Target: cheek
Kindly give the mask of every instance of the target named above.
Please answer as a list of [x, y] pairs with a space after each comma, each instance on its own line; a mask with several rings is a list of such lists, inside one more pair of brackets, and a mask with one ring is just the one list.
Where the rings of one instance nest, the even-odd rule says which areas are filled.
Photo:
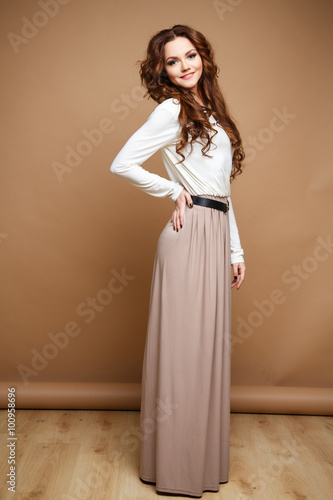
[[202, 60], [200, 59], [198, 59], [196, 66], [197, 70], [202, 71], [203, 66], [202, 65]]
[[175, 67], [168, 67], [165, 69], [166, 73], [171, 81], [172, 81], [173, 77], [174, 79], [176, 75], [176, 72]]

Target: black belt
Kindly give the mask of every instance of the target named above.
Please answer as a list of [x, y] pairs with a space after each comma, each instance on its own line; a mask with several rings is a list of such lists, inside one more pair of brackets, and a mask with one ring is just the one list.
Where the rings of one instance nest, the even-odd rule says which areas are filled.
[[221, 202], [220, 201], [208, 198], [191, 195], [192, 200], [194, 205], [198, 205], [217, 209], [227, 213], [229, 209], [229, 202], [227, 199], [227, 203]]

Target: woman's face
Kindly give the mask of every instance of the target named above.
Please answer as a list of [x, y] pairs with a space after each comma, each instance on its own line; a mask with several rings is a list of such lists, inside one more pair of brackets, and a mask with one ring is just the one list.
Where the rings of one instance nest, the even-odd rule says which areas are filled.
[[164, 51], [164, 62], [165, 70], [171, 82], [175, 85], [190, 89], [197, 95], [197, 85], [202, 73], [202, 60], [198, 52], [195, 47], [187, 37], [178, 37], [177, 38], [165, 44]]

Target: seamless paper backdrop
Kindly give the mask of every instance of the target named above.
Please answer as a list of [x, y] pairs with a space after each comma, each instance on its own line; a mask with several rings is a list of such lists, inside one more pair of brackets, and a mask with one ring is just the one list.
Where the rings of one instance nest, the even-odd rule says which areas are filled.
[[[1, 112], [2, 163], [0, 176], [1, 202], [0, 248], [1, 351], [0, 374], [4, 406], [8, 387], [17, 386], [17, 405], [40, 407], [66, 405], [138, 408], [153, 261], [158, 237], [175, 207], [172, 199], [151, 197], [110, 173], [109, 168], [117, 152], [136, 129], [141, 126], [157, 104], [144, 98], [136, 62], [144, 57], [149, 38], [159, 30], [177, 24], [188, 24], [203, 32], [212, 43], [220, 70], [219, 82], [243, 137], [247, 157], [243, 173], [231, 184], [233, 203], [247, 266], [246, 280], [239, 291], [232, 290], [232, 375], [234, 411], [253, 411], [305, 411], [323, 400], [326, 412], [332, 411], [332, 269], [333, 257], [332, 212], [332, 100], [331, 96], [332, 2], [291, 0], [207, 1], [132, 2], [127, 4], [106, 0], [2, 1], [0, 8], [2, 73]], [[143, 164], [148, 170], [166, 176], [159, 152]], [[259, 393], [264, 394], [258, 407], [248, 402]], [[275, 394], [277, 405], [270, 406], [270, 397]], [[297, 397], [307, 404], [295, 407]]]

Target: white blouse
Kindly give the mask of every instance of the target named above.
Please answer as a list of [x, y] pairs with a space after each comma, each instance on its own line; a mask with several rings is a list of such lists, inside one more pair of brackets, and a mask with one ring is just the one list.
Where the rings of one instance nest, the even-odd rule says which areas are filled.
[[[244, 252], [241, 246], [239, 235], [230, 195], [230, 178], [233, 150], [229, 137], [221, 126], [217, 124], [213, 116], [209, 117], [210, 122], [216, 125], [215, 129], [218, 133], [212, 138], [213, 143], [207, 153], [211, 158], [203, 156], [201, 150], [203, 146], [199, 140], [193, 143], [192, 153], [190, 143], [182, 150], [185, 160], [176, 152], [176, 145], [180, 128], [178, 119], [180, 108], [179, 101], [170, 97], [157, 106], [145, 122], [129, 139], [112, 162], [110, 171], [125, 178], [133, 185], [154, 196], [161, 197], [169, 197], [175, 202], [184, 187], [192, 195], [204, 195], [227, 196], [229, 201], [230, 244], [231, 250], [231, 264], [240, 262], [244, 262]], [[160, 149], [163, 162], [170, 180], [141, 168], [141, 164], [154, 154]]]

